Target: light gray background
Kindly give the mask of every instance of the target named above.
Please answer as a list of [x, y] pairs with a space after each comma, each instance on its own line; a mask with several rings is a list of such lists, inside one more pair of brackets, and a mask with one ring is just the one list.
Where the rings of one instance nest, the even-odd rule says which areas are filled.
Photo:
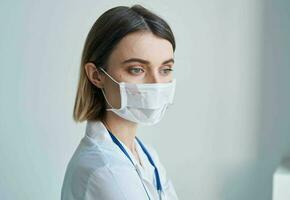
[[217, 200], [271, 200], [272, 191], [272, 175], [281, 158], [290, 154], [290, 77], [290, 22], [290, 0], [245, 0], [131, 1], [84, 1], [58, 0], [42, 1], [35, 0], [15, 1], [2, 0], [0, 4], [0, 21], [1, 25], [0, 38], [0, 134], [0, 200], [46, 200], [59, 199], [65, 168], [71, 156], [84, 134], [85, 124], [75, 124], [72, 120], [72, 114], [79, 70], [80, 57], [85, 38], [94, 21], [106, 10], [117, 5], [131, 6], [135, 3], [140, 3], [166, 19], [174, 31], [177, 43], [175, 73], [177, 84], [175, 102], [161, 123], [153, 127], [139, 127], [138, 134], [141, 138], [155, 147], [173, 182], [180, 199]]

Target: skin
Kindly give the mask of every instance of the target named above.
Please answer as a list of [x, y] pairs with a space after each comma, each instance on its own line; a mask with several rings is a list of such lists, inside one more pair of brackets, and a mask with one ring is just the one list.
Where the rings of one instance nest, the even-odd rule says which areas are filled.
[[[162, 63], [174, 58], [174, 54], [172, 44], [167, 40], [156, 36], [148, 31], [138, 31], [127, 35], [116, 45], [108, 60], [108, 65], [106, 69], [107, 73], [114, 78], [117, 82], [142, 83], [164, 83], [169, 82], [173, 79], [173, 75], [170, 69], [173, 69], [174, 60], [166, 63]], [[113, 112], [108, 111], [106, 116], [103, 122], [108, 129], [120, 140], [127, 146], [137, 159], [139, 158], [135, 148], [135, 143], [134, 141], [138, 124], [127, 120], [120, 117]], [[119, 86], [114, 82], [105, 74], [101, 71], [96, 69], [93, 63], [86, 63], [85, 69], [89, 79], [96, 87], [104, 89], [107, 99], [114, 108], [120, 108], [120, 99]], [[131, 58], [139, 58], [148, 62], [147, 65], [139, 61], [134, 61], [126, 63], [122, 62]], [[107, 108], [111, 108], [110, 107], [107, 103]]]

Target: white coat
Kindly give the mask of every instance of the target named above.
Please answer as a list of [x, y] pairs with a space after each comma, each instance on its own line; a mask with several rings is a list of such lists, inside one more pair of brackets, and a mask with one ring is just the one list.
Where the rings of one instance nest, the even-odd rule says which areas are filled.
[[[149, 161], [136, 139], [135, 140], [136, 147], [141, 161], [142, 167], [128, 148], [121, 142], [139, 172], [139, 176], [131, 162], [113, 141], [107, 129], [101, 121], [87, 121], [85, 136], [82, 139], [69, 162], [66, 170], [61, 191], [61, 200], [149, 200], [147, 199], [155, 200], [159, 199], [156, 187], [156, 182], [154, 172], [154, 168]], [[150, 146], [143, 143], [153, 160], [158, 170], [160, 177], [163, 190], [161, 194], [162, 200], [178, 200], [173, 184], [166, 174], [166, 170], [160, 162], [156, 151]]]

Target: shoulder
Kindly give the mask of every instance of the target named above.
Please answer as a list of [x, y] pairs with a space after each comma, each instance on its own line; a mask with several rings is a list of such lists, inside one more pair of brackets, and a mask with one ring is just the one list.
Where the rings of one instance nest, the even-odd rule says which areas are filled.
[[89, 145], [85, 143], [85, 139], [84, 137], [71, 159], [69, 164], [71, 168], [75, 173], [86, 174], [90, 174], [100, 167], [100, 169], [102, 168], [108, 163], [103, 151], [103, 150], [99, 145], [95, 144], [91, 144]]
[[122, 199], [121, 196], [125, 196], [123, 192], [120, 188], [112, 172], [108, 166], [107, 165], [100, 168], [98, 168], [90, 174], [90, 175], [87, 182], [84, 194], [84, 198], [87, 199], [96, 199], [96, 197], [101, 200], [105, 199], [110, 200], [118, 200]]
[[62, 200], [87, 200], [91, 199], [100, 200], [106, 199], [111, 200], [119, 200], [120, 195], [124, 195], [116, 183], [114, 178], [108, 166], [104, 165], [98, 167], [93, 170], [80, 170], [81, 168], [86, 169], [82, 166], [75, 171], [71, 177], [71, 180], [66, 183], [62, 190]]
[[89, 145], [85, 144], [83, 139], [75, 151], [68, 164], [66, 170], [63, 183], [62, 190], [62, 200], [71, 199], [82, 199], [85, 195], [88, 185], [92, 182], [92, 178], [96, 178], [98, 176], [99, 179], [106, 175], [106, 172], [108, 175], [107, 165], [108, 163], [103, 153], [103, 150], [97, 145]]

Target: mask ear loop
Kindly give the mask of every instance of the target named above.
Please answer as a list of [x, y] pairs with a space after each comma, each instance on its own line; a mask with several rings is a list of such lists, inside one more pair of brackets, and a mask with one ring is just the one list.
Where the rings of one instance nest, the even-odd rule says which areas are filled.
[[[115, 107], [114, 109], [112, 105], [111, 105], [106, 97], [105, 93], [102, 87], [101, 90], [106, 101], [109, 105], [111, 108], [108, 108], [105, 110], [110, 111], [111, 111], [115, 109]], [[117, 84], [119, 85], [119, 83], [112, 77], [101, 67], [100, 68], [102, 72], [103, 72], [112, 80]]]
[[118, 82], [111, 76], [101, 67], [99, 68], [112, 80], [117, 84], [119, 85], [119, 82]]
[[101, 90], [106, 101], [109, 105], [111, 108], [106, 108], [107, 111], [111, 111], [112, 110], [116, 108], [113, 108], [113, 107], [109, 102], [107, 99], [103, 89], [102, 87]]

